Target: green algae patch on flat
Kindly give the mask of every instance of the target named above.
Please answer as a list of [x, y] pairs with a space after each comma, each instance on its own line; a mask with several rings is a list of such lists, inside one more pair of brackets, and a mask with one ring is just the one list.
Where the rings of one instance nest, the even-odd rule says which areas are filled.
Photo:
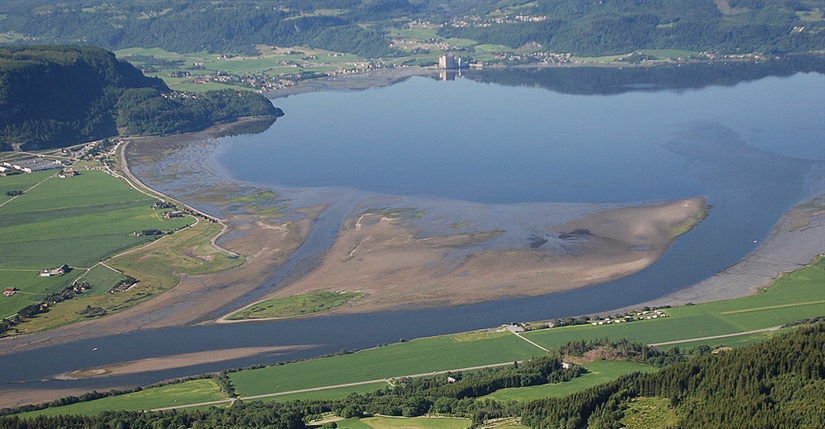
[[245, 308], [226, 318], [230, 320], [240, 320], [297, 317], [309, 315], [327, 311], [364, 296], [365, 294], [358, 292], [342, 292], [318, 291], [309, 293], [262, 301]]

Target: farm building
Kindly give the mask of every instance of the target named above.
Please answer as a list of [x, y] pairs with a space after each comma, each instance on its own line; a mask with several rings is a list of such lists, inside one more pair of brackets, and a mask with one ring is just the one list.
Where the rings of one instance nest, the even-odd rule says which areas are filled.
[[65, 264], [61, 266], [56, 268], [50, 269], [46, 269], [40, 272], [40, 277], [44, 277], [59, 276], [64, 274], [70, 270], [69, 266]]

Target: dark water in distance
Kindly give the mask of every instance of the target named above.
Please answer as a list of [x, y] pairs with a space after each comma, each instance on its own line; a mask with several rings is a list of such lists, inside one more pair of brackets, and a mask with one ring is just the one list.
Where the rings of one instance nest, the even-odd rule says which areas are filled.
[[[261, 357], [133, 376], [87, 381], [47, 383], [55, 388], [80, 386], [99, 389], [120, 384], [144, 384], [166, 378], [243, 365], [312, 356], [424, 336], [488, 327], [511, 321], [538, 320], [603, 311], [648, 300], [689, 286], [737, 262], [756, 247], [783, 213], [813, 191], [822, 191], [825, 159], [825, 76], [814, 72], [697, 89], [651, 90], [650, 82], [636, 82], [641, 91], [626, 91], [613, 95], [564, 94], [540, 88], [498, 85], [465, 79], [443, 82], [420, 76], [389, 87], [357, 92], [326, 92], [305, 94], [274, 100], [287, 114], [264, 133], [221, 138], [210, 158], [210, 166], [235, 179], [270, 186], [295, 201], [309, 202], [314, 198], [336, 198], [349, 204], [373, 193], [405, 196], [405, 204], [436, 198], [459, 205], [469, 202], [488, 204], [528, 204], [554, 202], [629, 203], [704, 195], [713, 207], [708, 218], [691, 232], [679, 238], [660, 261], [640, 273], [595, 287], [541, 297], [508, 300], [449, 308], [244, 324], [168, 328], [84, 341], [0, 357], [0, 368], [16, 368], [12, 371], [0, 371], [0, 383], [42, 379], [64, 371], [133, 359], [223, 348], [316, 343], [319, 348], [278, 357]], [[322, 240], [334, 236], [341, 212], [322, 221], [316, 229]], [[168, 192], [174, 184], [149, 183]], [[323, 252], [325, 243], [305, 252]]]

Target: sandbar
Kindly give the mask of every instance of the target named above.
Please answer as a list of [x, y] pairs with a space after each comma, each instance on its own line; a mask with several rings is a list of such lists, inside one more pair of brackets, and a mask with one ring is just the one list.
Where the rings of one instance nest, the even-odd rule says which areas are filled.
[[[423, 232], [421, 228], [434, 228], [426, 222], [427, 208], [417, 212], [415, 217], [397, 215], [398, 211], [367, 211], [351, 215], [343, 224], [335, 242], [319, 267], [297, 281], [266, 297], [274, 298], [317, 291], [361, 292], [363, 297], [331, 310], [332, 313], [360, 313], [384, 310], [451, 306], [507, 298], [543, 295], [604, 282], [634, 273], [649, 266], [661, 257], [676, 237], [688, 231], [705, 217], [708, 207], [702, 196], [687, 199], [625, 207], [591, 207], [595, 212], [570, 221], [554, 222], [554, 205], [544, 212], [536, 212], [537, 217], [547, 216], [541, 230], [534, 225], [527, 225], [530, 234], [519, 234], [519, 225], [489, 225], [487, 229], [432, 235]], [[456, 229], [466, 229], [477, 223], [471, 218]], [[468, 212], [484, 212], [485, 207], [461, 212], [466, 220]], [[455, 219], [441, 211], [437, 218]], [[496, 211], [508, 210], [499, 206]]]

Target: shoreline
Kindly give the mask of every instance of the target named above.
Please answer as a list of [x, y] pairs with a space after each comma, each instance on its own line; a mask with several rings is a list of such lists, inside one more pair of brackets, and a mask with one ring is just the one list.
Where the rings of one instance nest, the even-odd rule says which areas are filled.
[[825, 192], [812, 197], [809, 195], [788, 211], [777, 222], [768, 238], [761, 243], [757, 249], [735, 264], [700, 282], [662, 297], [632, 306], [620, 308], [598, 314], [602, 315], [633, 310], [644, 306], [683, 305], [725, 300], [753, 295], [771, 284], [783, 274], [805, 266], [818, 256], [825, 253]]

